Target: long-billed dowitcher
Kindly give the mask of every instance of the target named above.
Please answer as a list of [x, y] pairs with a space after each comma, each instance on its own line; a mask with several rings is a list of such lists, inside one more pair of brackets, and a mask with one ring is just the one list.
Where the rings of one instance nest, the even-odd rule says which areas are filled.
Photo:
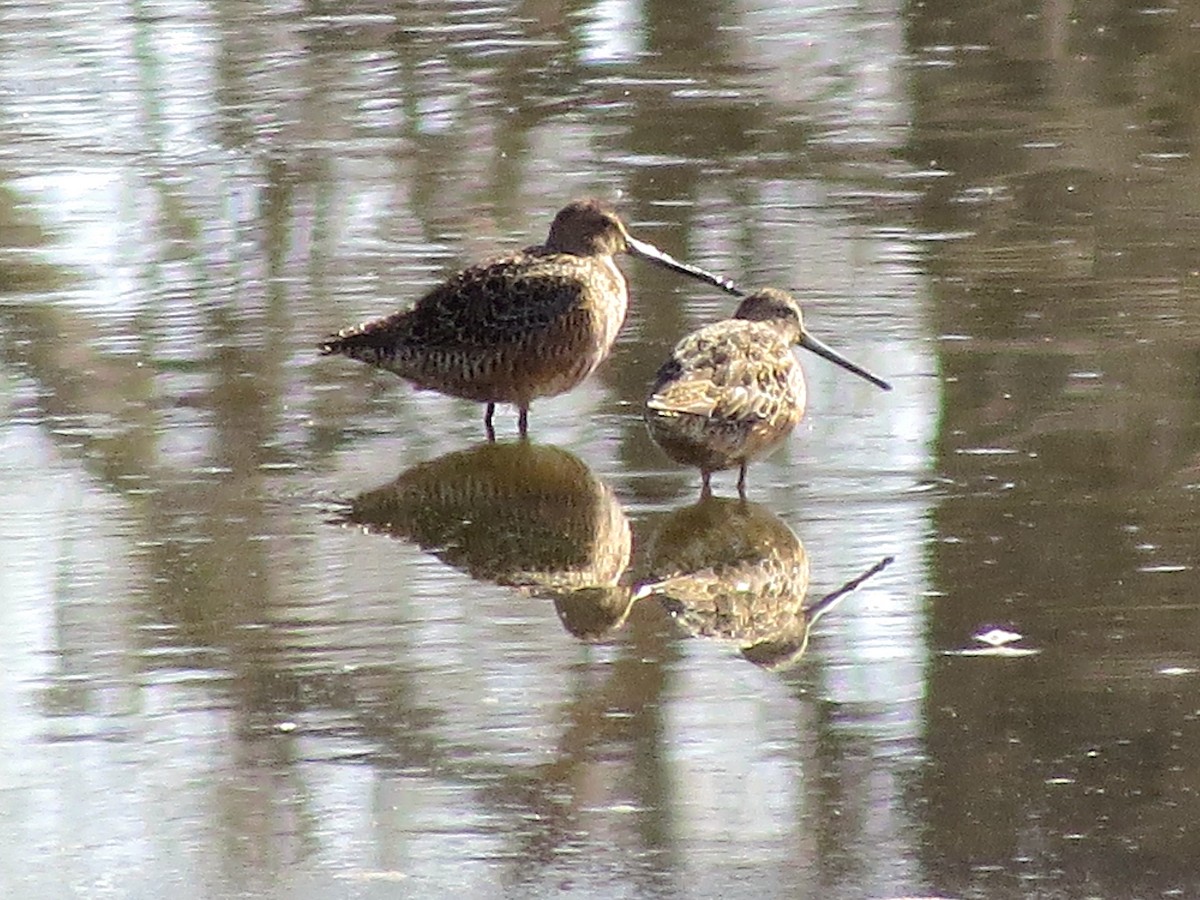
[[753, 502], [707, 496], [694, 505], [677, 510], [666, 517], [648, 539], [644, 556], [645, 576], [638, 582], [633, 599], [654, 597], [684, 630], [694, 636], [737, 641], [743, 656], [756, 665], [779, 669], [795, 663], [806, 649], [812, 626], [836, 603], [892, 562], [889, 556], [844, 586], [811, 604], [804, 605], [809, 585], [809, 560], [800, 538], [785, 522], [767, 508]]
[[803, 417], [806, 403], [806, 389], [802, 371], [790, 348], [795, 344], [817, 353], [888, 391], [890, 385], [817, 340], [805, 329], [798, 304], [788, 293], [767, 287], [744, 298], [732, 318], [708, 325], [681, 339], [658, 372], [647, 399], [644, 414], [652, 437], [672, 460], [701, 469], [704, 495], [710, 492], [710, 477], [716, 471], [740, 466], [738, 490], [744, 497], [747, 464], [775, 449]]
[[412, 308], [341, 331], [320, 345], [322, 355], [340, 354], [389, 370], [420, 387], [486, 404], [485, 425], [489, 439], [494, 439], [493, 419], [496, 402], [513, 403], [519, 408], [519, 434], [527, 435], [529, 406], [535, 398], [557, 395], [577, 386], [607, 357], [627, 313], [627, 282], [612, 258], [625, 251], [741, 296], [730, 281], [676, 260], [654, 246], [632, 237], [618, 216], [594, 200], [576, 200], [557, 212], [545, 243], [465, 269], [422, 296]]
[[613, 491], [578, 457], [562, 448], [525, 441], [488, 442], [420, 464], [401, 473], [393, 482], [355, 497], [342, 520], [413, 542], [476, 578], [545, 594], [617, 585], [630, 560], [632, 541], [630, 523]]
[[391, 483], [357, 496], [338, 520], [413, 542], [477, 579], [518, 588], [523, 592], [552, 600], [564, 627], [583, 640], [597, 640], [622, 625], [632, 603], [632, 592], [622, 579], [630, 561], [632, 542], [630, 523], [613, 491], [576, 456], [558, 447], [519, 441], [507, 443], [488, 442], [426, 462], [402, 473]]

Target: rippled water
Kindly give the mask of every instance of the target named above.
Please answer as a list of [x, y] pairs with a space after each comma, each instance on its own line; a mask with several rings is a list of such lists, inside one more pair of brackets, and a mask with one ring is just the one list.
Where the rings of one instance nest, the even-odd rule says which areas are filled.
[[[602, 2], [256, 4], [174, 2], [0, 3], [0, 658], [0, 894], [17, 897], [754, 896], [825, 897], [1190, 896], [1200, 893], [1197, 632], [1200, 304], [1197, 24], [1195, 5], [853, 4]], [[325, 333], [401, 306], [465, 262], [541, 240], [555, 209], [581, 194], [605, 197], [642, 238], [746, 285], [780, 285], [798, 294], [813, 332], [896, 384], [889, 395], [810, 356], [808, 418], [783, 450], [750, 470], [750, 504], [732, 503], [733, 476], [716, 476], [718, 500], [698, 502], [698, 474], [669, 464], [644, 432], [640, 401], [665, 352], [684, 332], [731, 312], [720, 293], [628, 259], [633, 308], [611, 359], [581, 388], [533, 407], [531, 445], [514, 444], [515, 417], [502, 410], [497, 446], [482, 445], [481, 410], [314, 352]]]

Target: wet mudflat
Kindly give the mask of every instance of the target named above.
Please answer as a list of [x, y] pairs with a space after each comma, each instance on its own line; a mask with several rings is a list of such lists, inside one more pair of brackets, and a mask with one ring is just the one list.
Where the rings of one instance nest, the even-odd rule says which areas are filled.
[[[0, 894], [23, 897], [444, 896], [1185, 897], [1200, 893], [1200, 655], [1200, 515], [1200, 189], [1196, 5], [913, 4], [647, 3], [358, 3], [327, 10], [227, 3], [0, 4], [0, 649]], [[748, 503], [735, 501], [734, 473], [715, 476], [715, 500], [699, 500], [699, 474], [670, 464], [648, 438], [639, 407], [659, 362], [684, 332], [731, 314], [730, 297], [627, 258], [632, 310], [609, 361], [577, 391], [533, 405], [530, 444], [515, 441], [515, 414], [500, 410], [497, 445], [484, 444], [479, 406], [409, 389], [392, 376], [315, 353], [326, 333], [405, 304], [463, 264], [538, 241], [568, 198], [604, 197], [643, 238], [748, 287], [780, 285], [798, 296], [814, 333], [896, 385], [888, 395], [805, 352], [809, 414], [782, 451], [750, 468]]]

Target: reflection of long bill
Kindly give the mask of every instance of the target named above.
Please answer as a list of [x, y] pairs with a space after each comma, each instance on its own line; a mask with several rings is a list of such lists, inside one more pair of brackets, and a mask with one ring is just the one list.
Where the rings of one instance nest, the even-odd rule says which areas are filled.
[[695, 266], [680, 261], [649, 243], [633, 238], [626, 233], [625, 237], [629, 252], [634, 255], [715, 286], [735, 296], [744, 296], [744, 292], [728, 279], [722, 277]]
[[833, 608], [846, 596], [857, 589], [864, 583], [887, 567], [894, 561], [894, 557], [887, 556], [863, 573], [847, 582], [839, 588], [806, 607], [804, 612], [808, 618], [808, 626], [810, 630], [820, 617]]
[[891, 390], [891, 384], [859, 366], [808, 333], [804, 331], [801, 336], [799, 345], [856, 374], [885, 390]]

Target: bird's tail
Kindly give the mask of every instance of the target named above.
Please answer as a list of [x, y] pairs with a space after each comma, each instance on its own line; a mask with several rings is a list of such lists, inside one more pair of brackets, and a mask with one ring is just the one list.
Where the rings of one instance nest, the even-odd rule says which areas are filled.
[[395, 335], [388, 329], [380, 326], [380, 322], [372, 322], [342, 330], [326, 339], [318, 345], [318, 350], [321, 355], [341, 355], [370, 364], [379, 364], [395, 355]]

